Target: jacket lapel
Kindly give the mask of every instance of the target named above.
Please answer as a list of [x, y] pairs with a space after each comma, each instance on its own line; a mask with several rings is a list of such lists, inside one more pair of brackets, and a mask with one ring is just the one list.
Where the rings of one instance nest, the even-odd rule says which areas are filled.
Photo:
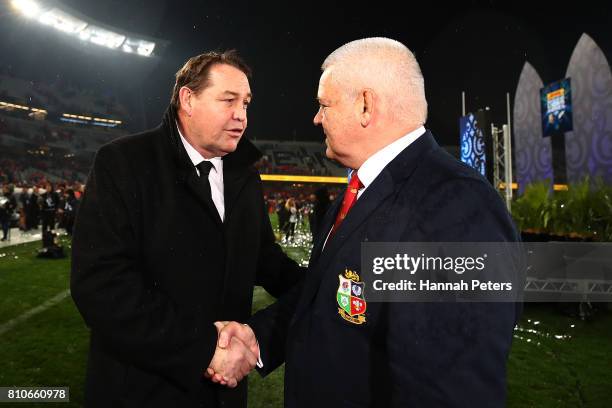
[[320, 256], [326, 239], [331, 229], [337, 213], [342, 202], [344, 195], [345, 194], [341, 194], [329, 207], [321, 223], [318, 234], [313, 240], [313, 247], [309, 264], [315, 265]]
[[[169, 143], [171, 147], [177, 168], [177, 182], [185, 184], [187, 188], [204, 206], [219, 226], [222, 226], [222, 221], [210, 195], [205, 191], [193, 164], [183, 146], [177, 127], [177, 112], [171, 104], [166, 112], [161, 126], [166, 128]], [[261, 152], [249, 141], [243, 137], [239, 143], [236, 150], [223, 157], [225, 220], [230, 215], [239, 194], [250, 173], [248, 168], [261, 157]]]
[[247, 139], [244, 136], [240, 141], [235, 152], [230, 153], [223, 157], [224, 198], [225, 214], [225, 220], [227, 221], [231, 215], [238, 199], [241, 191], [247, 181], [255, 172], [251, 167], [261, 156], [261, 152]]
[[[327, 229], [323, 229], [317, 238], [317, 242], [314, 247], [309, 265], [309, 270], [298, 308], [296, 313], [307, 310], [318, 290], [329, 265], [341, 251], [343, 245], [353, 239], [351, 235], [366, 221], [370, 219], [384, 202], [394, 193], [402, 181], [410, 177], [418, 165], [420, 157], [439, 147], [430, 132], [427, 132], [405, 149], [384, 168], [379, 175], [359, 198], [338, 228], [333, 237], [330, 237], [324, 249], [322, 246], [328, 233], [343, 196], [339, 197], [327, 213], [324, 225]], [[360, 254], [355, 254], [359, 260]]]
[[235, 206], [240, 193], [248, 178], [248, 173], [244, 171], [239, 171], [235, 168], [226, 168], [229, 166], [224, 166], [223, 174], [224, 190], [225, 221], [228, 220]]
[[384, 169], [357, 201], [337, 229], [334, 235], [330, 237], [322, 253], [320, 262], [324, 262], [327, 257], [333, 257], [356, 229], [364, 222], [369, 219], [370, 216], [389, 195], [393, 193], [394, 189], [394, 181], [388, 172]]
[[221, 226], [222, 224], [218, 211], [211, 197], [205, 190], [202, 181], [195, 171], [195, 167], [193, 171], [188, 175], [186, 179], [186, 185], [188, 189], [205, 207], [211, 216], [215, 221], [217, 225]]
[[[319, 248], [319, 255], [315, 259], [311, 259], [312, 265], [303, 290], [300, 304], [297, 311], [298, 314], [308, 306], [317, 293], [328, 266], [338, 253], [342, 246], [348, 241], [350, 236], [379, 206], [394, 190], [394, 185], [392, 179], [384, 169], [379, 176], [368, 188], [356, 202], [338, 228], [334, 235], [330, 237], [322, 251]], [[321, 247], [329, 230], [325, 230], [325, 235], [320, 234]], [[328, 226], [330, 228], [338, 208], [337, 204], [331, 221]], [[341, 202], [342, 196], [337, 200]]]

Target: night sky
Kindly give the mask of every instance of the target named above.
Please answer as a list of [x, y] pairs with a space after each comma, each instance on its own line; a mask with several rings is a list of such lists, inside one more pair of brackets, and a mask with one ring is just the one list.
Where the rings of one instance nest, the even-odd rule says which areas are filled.
[[[101, 67], [90, 75], [94, 80], [112, 82], [115, 75], [140, 86], [147, 126], [156, 126], [167, 104], [176, 71], [188, 57], [210, 50], [237, 49], [255, 72], [251, 85], [255, 101], [250, 108], [247, 136], [262, 139], [323, 141], [322, 131], [311, 124], [317, 108], [315, 99], [321, 63], [328, 54], [346, 42], [363, 37], [384, 36], [401, 41], [415, 53], [423, 71], [429, 105], [428, 126], [442, 145], [458, 145], [458, 120], [461, 113], [461, 90], [466, 91], [468, 112], [489, 106], [495, 123], [505, 123], [505, 92], [513, 97], [523, 64], [528, 61], [536, 68], [545, 83], [563, 78], [574, 47], [583, 31], [589, 34], [602, 49], [610, 62], [612, 55], [612, 6], [599, 1], [597, 5], [588, 5], [584, 2], [563, 3], [557, 2], [464, 2], [451, 5], [432, 1], [417, 7], [406, 1], [406, 10], [399, 10], [396, 2], [385, 1], [357, 2], [243, 2], [139, 0], [62, 0], [61, 4], [105, 24], [167, 41], [167, 45], [158, 51], [158, 58], [139, 73], [135, 68], [110, 69]], [[0, 48], [3, 52], [2, 63], [8, 63], [14, 56], [14, 45], [4, 37]], [[60, 71], [69, 68], [56, 61], [45, 68]], [[16, 17], [4, 13], [0, 22], [13, 21]], [[20, 52], [25, 52], [31, 46], [26, 43]], [[22, 24], [19, 29], [26, 32]]]

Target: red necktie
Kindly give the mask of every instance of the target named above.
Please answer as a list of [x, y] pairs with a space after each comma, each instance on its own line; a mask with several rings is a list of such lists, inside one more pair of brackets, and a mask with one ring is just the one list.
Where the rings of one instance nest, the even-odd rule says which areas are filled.
[[357, 202], [358, 190], [364, 187], [358, 177], [356, 169], [353, 172], [345, 194], [343, 199], [342, 206], [337, 216], [330, 234], [330, 238], [335, 233], [341, 223], [347, 215], [352, 206]]

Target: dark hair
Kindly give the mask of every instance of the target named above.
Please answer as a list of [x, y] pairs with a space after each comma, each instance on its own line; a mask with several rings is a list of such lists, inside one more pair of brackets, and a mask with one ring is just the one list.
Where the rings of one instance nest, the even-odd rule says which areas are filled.
[[196, 94], [207, 87], [209, 84], [209, 74], [211, 67], [217, 64], [224, 64], [232, 66], [243, 72], [247, 77], [251, 77], [251, 70], [239, 56], [236, 50], [231, 50], [220, 53], [216, 52], [209, 52], [190, 58], [184, 65], [175, 75], [176, 79], [171, 99], [171, 103], [174, 108], [178, 110], [180, 105], [179, 96], [180, 89], [184, 86], [190, 89]]

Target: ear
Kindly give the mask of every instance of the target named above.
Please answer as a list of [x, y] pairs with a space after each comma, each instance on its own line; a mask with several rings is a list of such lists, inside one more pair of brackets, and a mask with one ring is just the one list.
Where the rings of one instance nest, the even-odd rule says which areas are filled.
[[365, 128], [371, 123], [374, 109], [374, 92], [370, 89], [365, 89], [360, 92], [359, 98], [361, 103], [361, 107], [360, 118], [361, 126]]
[[181, 110], [182, 108], [188, 116], [191, 116], [192, 109], [191, 104], [191, 99], [192, 91], [188, 88], [184, 86], [180, 88], [179, 93], [179, 98]]

